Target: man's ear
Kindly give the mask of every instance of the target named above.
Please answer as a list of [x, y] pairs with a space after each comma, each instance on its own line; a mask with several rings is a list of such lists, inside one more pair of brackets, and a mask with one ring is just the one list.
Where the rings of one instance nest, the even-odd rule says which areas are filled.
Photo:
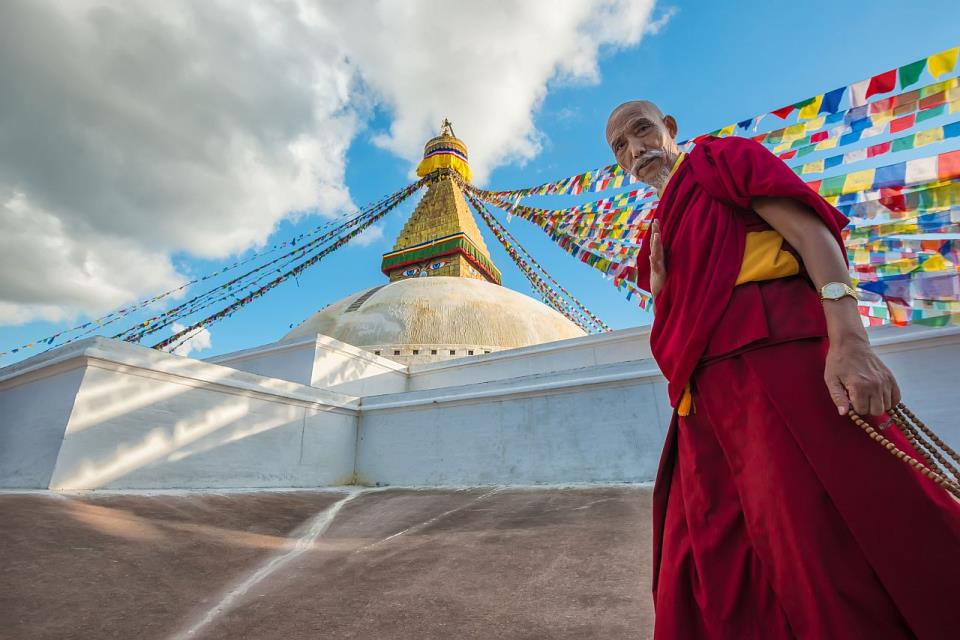
[[666, 127], [670, 134], [671, 138], [676, 139], [678, 131], [678, 126], [676, 121], [673, 116], [669, 115], [664, 117], [663, 121]]

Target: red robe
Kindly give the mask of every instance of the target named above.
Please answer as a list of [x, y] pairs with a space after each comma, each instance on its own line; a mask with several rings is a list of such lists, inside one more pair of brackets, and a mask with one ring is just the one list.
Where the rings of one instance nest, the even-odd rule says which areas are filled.
[[[960, 506], [945, 492], [896, 459], [837, 412], [822, 379], [827, 345], [824, 317], [817, 294], [805, 275], [734, 286], [742, 262], [746, 232], [766, 227], [750, 207], [751, 197], [785, 195], [805, 203], [821, 218], [841, 245], [840, 230], [847, 221], [761, 145], [744, 138], [703, 140], [671, 177], [657, 210], [667, 261], [668, 278], [658, 297], [650, 346], [669, 383], [668, 392], [675, 407], [688, 382], [693, 390], [694, 414], [673, 418], [661, 460], [654, 496], [654, 596], [657, 639], [714, 638], [842, 638], [948, 638], [960, 633]], [[649, 288], [648, 257], [642, 253], [638, 262], [638, 285]], [[910, 448], [900, 435], [888, 429], [887, 435], [909, 452]]]

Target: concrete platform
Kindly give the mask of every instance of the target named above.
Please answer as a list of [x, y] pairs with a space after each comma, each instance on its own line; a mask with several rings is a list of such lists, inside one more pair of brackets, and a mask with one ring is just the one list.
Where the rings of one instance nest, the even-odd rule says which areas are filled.
[[444, 639], [448, 638], [607, 639], [651, 637], [649, 487], [627, 485], [575, 488], [384, 489], [211, 493], [28, 493], [0, 495], [0, 638], [229, 638]]

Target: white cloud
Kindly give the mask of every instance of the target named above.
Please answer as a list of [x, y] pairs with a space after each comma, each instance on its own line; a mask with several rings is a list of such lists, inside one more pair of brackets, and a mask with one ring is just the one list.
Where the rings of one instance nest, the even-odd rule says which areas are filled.
[[[202, 351], [208, 349], [212, 346], [212, 337], [210, 331], [204, 327], [199, 327], [190, 333], [184, 341], [175, 347], [168, 347], [166, 350], [177, 355], [186, 356], [195, 351]], [[176, 334], [186, 329], [186, 325], [175, 322], [171, 326], [171, 335]]]
[[372, 225], [350, 241], [352, 245], [361, 246], [368, 246], [380, 240], [384, 237], [384, 230], [382, 225]]
[[[264, 242], [280, 219], [302, 213], [332, 214], [352, 205], [344, 180], [346, 151], [377, 104], [393, 116], [389, 131], [374, 132], [376, 142], [414, 164], [443, 117], [449, 117], [471, 149], [471, 162], [480, 181], [499, 163], [530, 160], [541, 148], [533, 118], [552, 81], [595, 82], [601, 48], [634, 45], [649, 28], [653, 0], [592, 0], [553, 2], [488, 2], [263, 0], [253, 3], [128, 0], [4, 0], [0, 20], [0, 323], [23, 322], [39, 317], [57, 321], [81, 313], [94, 314], [177, 285], [184, 280], [169, 261], [172, 252], [219, 259]], [[357, 242], [374, 242], [383, 229], [366, 232]]]

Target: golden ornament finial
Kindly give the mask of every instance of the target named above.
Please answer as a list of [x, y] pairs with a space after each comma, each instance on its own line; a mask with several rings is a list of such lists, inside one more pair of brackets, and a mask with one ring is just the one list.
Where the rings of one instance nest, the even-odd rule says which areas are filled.
[[444, 118], [440, 131], [440, 136], [449, 135], [447, 136], [456, 137], [453, 131], [452, 127], [452, 123], [446, 118]]

